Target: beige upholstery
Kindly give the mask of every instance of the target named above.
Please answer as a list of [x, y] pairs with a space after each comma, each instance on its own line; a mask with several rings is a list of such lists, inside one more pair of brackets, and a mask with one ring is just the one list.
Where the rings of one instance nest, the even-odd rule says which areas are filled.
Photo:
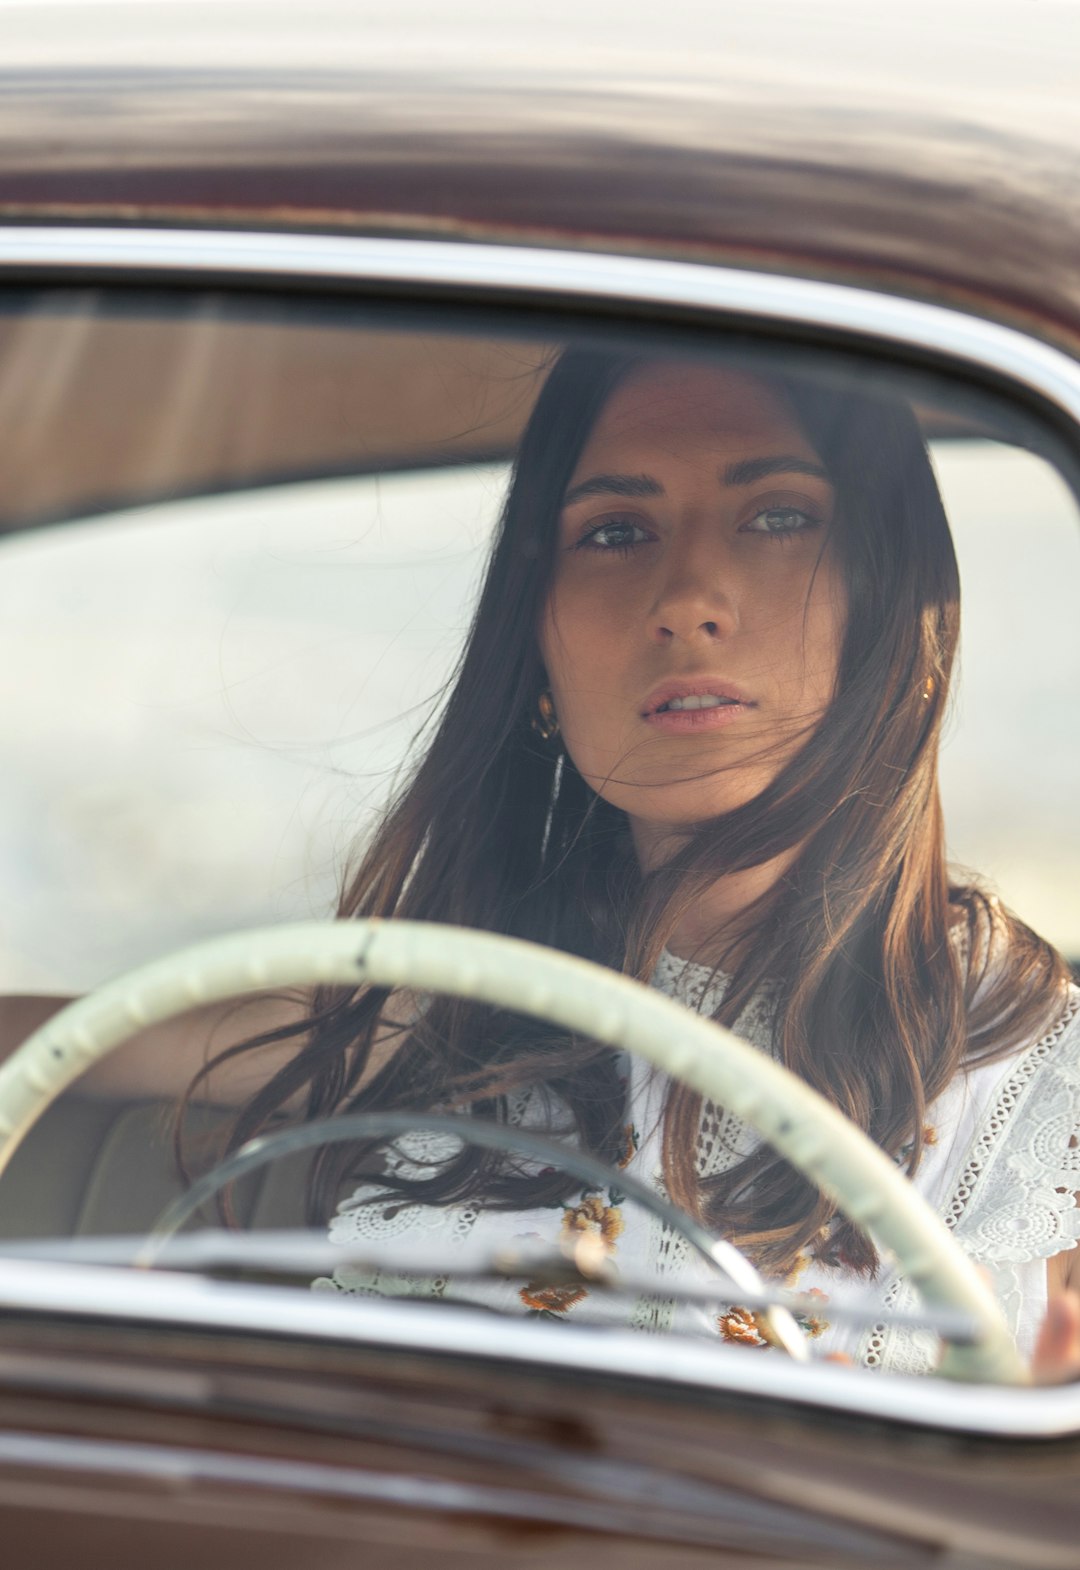
[[[82, 1236], [147, 1232], [169, 1201], [183, 1189], [173, 1160], [171, 1105], [145, 1102], [110, 1102], [66, 1096], [52, 1106], [27, 1137], [0, 1180], [0, 1238]], [[238, 1187], [234, 1202], [242, 1226], [287, 1227], [304, 1225], [304, 1196], [310, 1157], [275, 1164], [253, 1175]], [[213, 1147], [230, 1114], [199, 1106], [189, 1116], [191, 1145]], [[202, 1224], [220, 1224], [211, 1212]]]

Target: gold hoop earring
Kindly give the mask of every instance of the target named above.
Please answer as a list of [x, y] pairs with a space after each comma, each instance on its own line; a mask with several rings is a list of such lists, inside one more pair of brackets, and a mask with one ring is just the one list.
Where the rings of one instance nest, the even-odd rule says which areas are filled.
[[928, 676], [925, 681], [922, 690], [921, 695], [923, 702], [928, 702], [933, 698], [936, 688], [935, 680], [932, 676]]
[[540, 694], [537, 701], [537, 712], [531, 720], [532, 729], [545, 741], [550, 741], [558, 736], [560, 728], [552, 696], [549, 690], [545, 689]]

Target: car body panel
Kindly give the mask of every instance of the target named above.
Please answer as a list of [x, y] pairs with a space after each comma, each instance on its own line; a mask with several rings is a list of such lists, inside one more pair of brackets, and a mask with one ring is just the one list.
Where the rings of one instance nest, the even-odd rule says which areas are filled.
[[836, 1], [809, 7], [769, 0], [736, 16], [685, 1], [631, 18], [608, 0], [583, 8], [562, 3], [486, 25], [490, 12], [475, 0], [440, 17], [438, 7], [321, 4], [298, 13], [224, 0], [223, 4], [6, 8], [0, 103], [0, 221], [240, 223], [556, 245], [684, 257], [887, 288], [992, 315], [1074, 348], [1080, 343], [1080, 200], [1074, 176], [1080, 154], [1080, 18], [1057, 0], [1034, 10], [1022, 0], [909, 6], [895, 16]]
[[[442, 1533], [448, 1551], [527, 1556], [529, 1534], [556, 1534], [564, 1565], [610, 1562], [596, 1553], [625, 1552], [625, 1564], [648, 1563], [644, 1550], [674, 1555], [674, 1563], [742, 1563], [744, 1555], [765, 1554], [767, 1564], [922, 1565], [951, 1553], [958, 1564], [1065, 1568], [1075, 1563], [1072, 1481], [1080, 1451], [1076, 1438], [1023, 1444], [986, 1435], [928, 1434], [917, 1425], [662, 1380], [636, 1380], [633, 1367], [566, 1370], [491, 1357], [475, 1344], [472, 1353], [389, 1343], [381, 1333], [365, 1338], [363, 1304], [356, 1304], [348, 1336], [305, 1339], [247, 1332], [242, 1342], [221, 1327], [156, 1323], [135, 1304], [127, 1317], [8, 1312], [0, 1339], [0, 1510], [35, 1512], [36, 1530], [58, 1544], [75, 1515], [176, 1523], [178, 1494], [188, 1523], [376, 1543], [400, 1565]], [[40, 1515], [39, 1473], [52, 1478], [53, 1524]], [[88, 1484], [102, 1491], [95, 1513]]]

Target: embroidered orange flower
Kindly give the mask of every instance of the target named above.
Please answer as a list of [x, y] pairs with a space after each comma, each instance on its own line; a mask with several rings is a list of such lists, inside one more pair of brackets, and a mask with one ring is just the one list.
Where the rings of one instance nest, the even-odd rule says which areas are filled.
[[[830, 1322], [826, 1319], [819, 1316], [800, 1312], [795, 1314], [796, 1322], [808, 1337], [817, 1338], [830, 1328]], [[803, 1294], [805, 1297], [813, 1299], [824, 1305], [829, 1301], [828, 1295], [818, 1288], [811, 1288]]]
[[639, 1146], [639, 1136], [633, 1124], [626, 1124], [624, 1131], [625, 1140], [623, 1153], [616, 1163], [621, 1170], [628, 1165], [636, 1153]]
[[759, 1327], [756, 1314], [746, 1308], [734, 1307], [727, 1313], [718, 1317], [718, 1325], [722, 1339], [729, 1342], [760, 1348], [767, 1347], [770, 1343]]
[[[615, 1242], [624, 1230], [624, 1223], [617, 1205], [606, 1205], [599, 1194], [585, 1195], [578, 1206], [564, 1208], [561, 1228], [564, 1244], [573, 1244], [573, 1254], [582, 1270], [601, 1265], [605, 1256], [614, 1252]], [[519, 1291], [519, 1296], [526, 1308], [550, 1314], [563, 1314], [587, 1297], [588, 1288], [575, 1285], [561, 1286], [530, 1283]], [[586, 1251], [591, 1257], [595, 1251], [596, 1257], [586, 1261], [581, 1257]]]
[[613, 1206], [605, 1206], [600, 1195], [587, 1195], [577, 1207], [565, 1209], [562, 1224], [562, 1232], [567, 1239], [572, 1240], [579, 1234], [590, 1234], [601, 1239], [609, 1252], [613, 1252], [616, 1240], [624, 1231], [624, 1222], [619, 1210]]
[[540, 1286], [531, 1282], [519, 1291], [519, 1297], [526, 1307], [535, 1310], [555, 1314], [565, 1313], [588, 1295], [586, 1288], [573, 1286]]

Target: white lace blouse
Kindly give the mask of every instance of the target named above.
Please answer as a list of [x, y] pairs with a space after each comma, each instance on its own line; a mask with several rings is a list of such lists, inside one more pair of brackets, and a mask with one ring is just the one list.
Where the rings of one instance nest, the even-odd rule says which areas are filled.
[[[1020, 1350], [1029, 1357], [1047, 1304], [1047, 1259], [1080, 1240], [1080, 1147], [1080, 990], [1073, 988], [1063, 1015], [1044, 1037], [1005, 1059], [960, 1073], [926, 1112], [924, 1153], [913, 1181], [968, 1255], [987, 1270]], [[347, 1245], [410, 1235], [412, 1242], [467, 1244], [481, 1252], [525, 1239], [549, 1242], [582, 1231], [598, 1236], [617, 1268], [678, 1284], [709, 1280], [710, 1270], [683, 1237], [621, 1193], [616, 1182], [550, 1207], [509, 1213], [462, 1205], [447, 1208], [406, 1205], [364, 1188], [343, 1203], [331, 1224], [330, 1239]], [[656, 1295], [628, 1300], [573, 1287], [363, 1273], [345, 1263], [314, 1287], [360, 1294], [431, 1295], [548, 1317], [619, 1323], [644, 1330], [689, 1332], [765, 1348], [753, 1315], [734, 1302], [706, 1307]], [[821, 1305], [799, 1322], [818, 1350], [844, 1352], [868, 1368], [910, 1373], [930, 1371], [938, 1353], [934, 1336], [881, 1323], [860, 1327], [829, 1321], [829, 1299], [841, 1286], [870, 1296], [883, 1309], [915, 1308], [918, 1297], [885, 1259], [874, 1282], [858, 1280], [842, 1266], [809, 1259], [791, 1283]], [[649, 1065], [627, 1057], [627, 1172], [662, 1193], [661, 1128], [668, 1079]], [[758, 1138], [739, 1120], [706, 1104], [698, 1134], [698, 1168], [703, 1177], [721, 1172], [753, 1150]], [[726, 978], [665, 953], [652, 984], [704, 1014], [717, 1010]], [[736, 1023], [737, 1032], [766, 1052], [771, 1049], [766, 1007], [752, 1005]], [[405, 1166], [440, 1153], [440, 1136], [417, 1135], [398, 1142], [396, 1160]], [[524, 1127], [539, 1120], [525, 1093], [510, 1116]]]

